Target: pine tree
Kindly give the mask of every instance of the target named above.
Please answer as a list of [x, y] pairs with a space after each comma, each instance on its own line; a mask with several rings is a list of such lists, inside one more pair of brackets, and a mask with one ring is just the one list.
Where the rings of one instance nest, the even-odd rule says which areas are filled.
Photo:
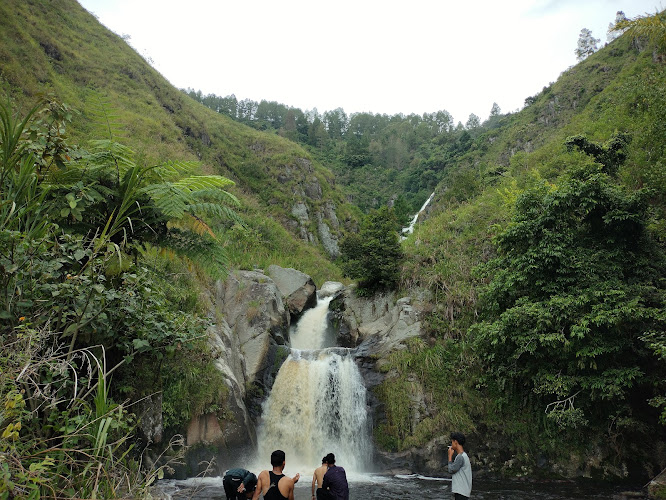
[[579, 36], [577, 47], [575, 53], [579, 62], [582, 61], [599, 49], [597, 45], [600, 41], [600, 39], [593, 38], [591, 30], [583, 28]]

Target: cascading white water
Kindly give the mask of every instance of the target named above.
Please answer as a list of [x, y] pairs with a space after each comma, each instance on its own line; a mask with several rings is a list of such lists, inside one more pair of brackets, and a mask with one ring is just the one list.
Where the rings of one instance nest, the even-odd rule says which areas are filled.
[[290, 334], [291, 346], [294, 349], [305, 350], [320, 349], [334, 346], [334, 338], [327, 334], [327, 325], [326, 318], [330, 302], [334, 297], [330, 296], [318, 300], [316, 306], [306, 311], [299, 320], [296, 326]]
[[[270, 394], [263, 406], [262, 422], [258, 430], [258, 453], [257, 460], [266, 466], [273, 450], [282, 449], [286, 454], [289, 471], [311, 471], [321, 464], [322, 457], [331, 452], [336, 455], [338, 463], [350, 472], [364, 470], [369, 461], [370, 449], [366, 402], [366, 390], [358, 368], [348, 349], [334, 347], [325, 349], [293, 349], [279, 371]], [[324, 300], [319, 311], [311, 310], [311, 317], [303, 317], [299, 322], [296, 335], [292, 342], [301, 345], [321, 346], [327, 330], [326, 314], [330, 300]]]
[[[425, 209], [431, 201], [435, 194], [434, 191], [424, 203], [419, 211], [416, 213], [408, 226], [402, 229], [402, 234], [411, 234], [417, 221], [419, 216]], [[406, 239], [406, 236], [401, 236], [401, 239]]]

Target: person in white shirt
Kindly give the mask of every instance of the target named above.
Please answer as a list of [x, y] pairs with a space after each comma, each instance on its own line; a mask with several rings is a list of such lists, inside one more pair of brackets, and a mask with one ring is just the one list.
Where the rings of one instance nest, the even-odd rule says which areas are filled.
[[[452, 475], [452, 482], [451, 491], [455, 500], [465, 500], [469, 498], [471, 494], [472, 484], [472, 472], [469, 458], [465, 452], [463, 447], [466, 441], [464, 433], [458, 432], [452, 432], [450, 436], [452, 443], [448, 450], [448, 470]], [[454, 453], [456, 453], [455, 461], [453, 458]]]

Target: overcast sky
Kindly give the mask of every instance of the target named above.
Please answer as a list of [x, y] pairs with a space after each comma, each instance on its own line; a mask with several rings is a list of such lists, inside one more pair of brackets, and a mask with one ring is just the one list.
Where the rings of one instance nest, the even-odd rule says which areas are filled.
[[153, 66], [178, 88], [192, 88], [221, 96], [235, 94], [237, 98], [275, 101], [307, 111], [316, 107], [321, 112], [341, 107], [347, 112], [399, 113], [410, 114], [445, 110], [464, 123], [471, 112], [486, 120], [494, 101], [505, 112], [520, 110], [526, 97], [536, 94], [576, 61], [574, 52], [581, 28], [589, 28], [604, 46], [608, 26], [620, 9], [630, 18], [663, 9], [664, 0], [486, 0], [467, 1], [425, 0], [281, 0], [79, 0], [81, 5], [117, 34], [130, 36], [129, 42], [138, 52], [153, 60]]

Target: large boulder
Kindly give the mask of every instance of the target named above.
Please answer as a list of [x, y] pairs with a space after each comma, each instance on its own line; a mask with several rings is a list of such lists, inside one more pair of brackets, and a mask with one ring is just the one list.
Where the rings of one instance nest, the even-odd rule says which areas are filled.
[[193, 416], [187, 430], [187, 444], [191, 446], [199, 443], [238, 448], [255, 445], [256, 439], [254, 423], [246, 405], [247, 398], [246, 387], [254, 385], [269, 390], [275, 375], [275, 361], [278, 355], [279, 346], [288, 343], [290, 317], [283, 304], [281, 294], [274, 282], [261, 272], [239, 271], [232, 274], [223, 282], [217, 282], [211, 308], [212, 324], [208, 332], [214, 351], [218, 353], [215, 365], [222, 375], [229, 392], [224, 405], [225, 412], [232, 417], [222, 420], [211, 414]]
[[291, 268], [285, 268], [275, 265], [270, 265], [267, 270], [269, 276], [274, 282], [285, 300], [292, 319], [296, 319], [307, 309], [315, 306], [317, 301], [316, 291], [316, 287], [312, 278], [306, 274]]
[[336, 326], [338, 333], [338, 344], [349, 347], [354, 347], [369, 339], [376, 354], [388, 353], [403, 341], [409, 338], [421, 335], [421, 311], [419, 306], [413, 306], [411, 297], [404, 297], [396, 300], [394, 292], [378, 294], [372, 297], [360, 297], [356, 295], [354, 288], [350, 287], [337, 295], [332, 301], [330, 307], [333, 322]]
[[343, 283], [331, 281], [325, 281], [319, 290], [319, 298], [325, 298], [330, 296], [334, 296], [340, 292], [342, 292], [345, 288]]
[[260, 380], [264, 371], [271, 368], [271, 360], [278, 345], [289, 345], [289, 335], [290, 316], [283, 303], [282, 294], [274, 281], [269, 277], [258, 271], [237, 271], [228, 277], [224, 283], [219, 285], [218, 292], [219, 306], [230, 329], [238, 339], [239, 349], [231, 351], [241, 353], [244, 360], [244, 380], [246, 384]]

